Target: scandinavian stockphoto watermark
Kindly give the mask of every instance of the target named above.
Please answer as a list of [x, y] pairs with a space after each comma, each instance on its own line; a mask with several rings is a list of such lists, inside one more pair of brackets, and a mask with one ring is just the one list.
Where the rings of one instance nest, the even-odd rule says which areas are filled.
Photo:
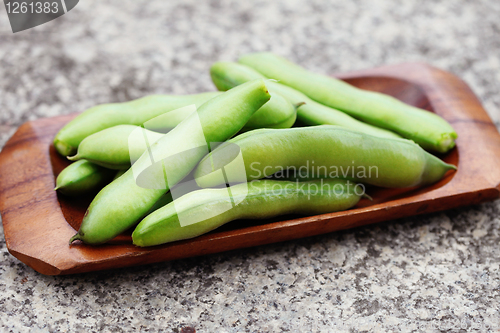
[[[313, 200], [315, 196], [328, 196], [332, 198], [337, 198], [343, 195], [350, 195], [354, 194], [358, 196], [364, 196], [366, 193], [366, 189], [364, 185], [360, 183], [357, 183], [347, 180], [345, 184], [339, 183], [331, 183], [322, 178], [314, 182], [302, 181], [298, 179], [293, 179], [289, 181], [275, 182], [268, 190], [272, 195], [279, 196], [284, 196], [292, 194], [299, 194], [308, 200]], [[256, 180], [247, 183], [247, 186], [252, 190], [251, 192], [257, 195], [262, 194], [263, 189], [254, 185]]]
[[[271, 176], [266, 167], [261, 168], [257, 161], [251, 164], [248, 171], [245, 165], [243, 155], [239, 146], [233, 143], [207, 142], [196, 106], [190, 105], [153, 118], [131, 132], [128, 138], [128, 144], [133, 175], [138, 186], [147, 189], [170, 190], [181, 227], [191, 225], [221, 214], [233, 208], [244, 200], [250, 191], [255, 195], [258, 190], [252, 182], [246, 183], [247, 176], [251, 174], [251, 179], [273, 178], [277, 180], [287, 180], [287, 182], [278, 182], [270, 189], [273, 195], [299, 194], [311, 201], [318, 195], [338, 196], [353, 193], [359, 196], [365, 195], [365, 186], [354, 181], [346, 186], [339, 184], [333, 185], [321, 179], [326, 178], [360, 179], [368, 177], [378, 177], [378, 170], [376, 166], [368, 168], [352, 165], [344, 167], [315, 165], [315, 161], [307, 161], [306, 165], [296, 168], [292, 166], [274, 166], [270, 169], [276, 171]], [[183, 211], [176, 199], [199, 188], [192, 169], [205, 156], [214, 149], [224, 144], [220, 154], [215, 154], [210, 157], [212, 168], [209, 175], [211, 183], [223, 185], [219, 190], [224, 192], [222, 201], [226, 203], [218, 205], [216, 210], [207, 210], [208, 215], [194, 217]], [[189, 135], [185, 136], [182, 142], [176, 142], [165, 149], [155, 149], [155, 142], [163, 139], [151, 134], [153, 130], [158, 130], [162, 123], [169, 123], [168, 118], [177, 117], [189, 117], [188, 126], [183, 122], [171, 131], [186, 131]], [[232, 196], [232, 188], [238, 185], [237, 196]], [[305, 181], [320, 178], [319, 182], [307, 182]], [[230, 161], [230, 166], [224, 162]]]
[[25, 30], [46, 23], [59, 17], [65, 14], [72, 9], [78, 4], [79, 0], [3, 0], [13, 33]]
[[332, 165], [328, 166], [322, 165], [315, 165], [315, 160], [307, 160], [305, 164], [298, 167], [294, 165], [286, 166], [273, 166], [267, 165], [263, 167], [261, 162], [257, 161], [250, 163], [250, 169], [251, 177], [254, 179], [258, 179], [266, 177], [273, 171], [272, 178], [277, 179], [300, 179], [305, 180], [309, 179], [326, 178], [359, 179], [374, 178], [378, 178], [378, 166], [371, 166], [355, 165], [355, 161], [353, 160], [351, 165]]

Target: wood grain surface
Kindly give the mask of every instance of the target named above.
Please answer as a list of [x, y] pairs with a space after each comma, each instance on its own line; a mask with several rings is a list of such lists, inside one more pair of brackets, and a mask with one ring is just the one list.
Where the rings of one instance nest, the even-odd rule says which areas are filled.
[[369, 187], [366, 192], [374, 197], [373, 201], [363, 200], [354, 208], [347, 211], [308, 217], [288, 216], [266, 220], [241, 220], [230, 223], [208, 234], [189, 240], [144, 249], [132, 246], [129, 233], [119, 236], [109, 244], [98, 246], [89, 246], [79, 243], [69, 246], [67, 241], [77, 230], [92, 196], [81, 198], [68, 198], [58, 195], [54, 190], [56, 175], [69, 163], [57, 154], [51, 143], [56, 132], [76, 115], [43, 119], [23, 124], [8, 142], [0, 154], [0, 212], [2, 216], [7, 247], [11, 254], [40, 273], [49, 275], [70, 274], [151, 263], [219, 252], [306, 237], [397, 218], [449, 209], [499, 198], [500, 168], [500, 136], [496, 128], [476, 97], [465, 83], [450, 73], [422, 64], [402, 64], [336, 75], [342, 79], [361, 88], [386, 93], [410, 104], [436, 112], [450, 122], [458, 133], [457, 147], [447, 154], [438, 157], [458, 166], [458, 170], [447, 174], [440, 182], [426, 188], [398, 189], [384, 189]]

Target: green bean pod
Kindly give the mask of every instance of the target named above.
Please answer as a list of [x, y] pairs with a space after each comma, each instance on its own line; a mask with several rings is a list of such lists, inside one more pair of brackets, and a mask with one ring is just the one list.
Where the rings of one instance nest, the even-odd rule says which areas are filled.
[[[210, 72], [211, 78], [214, 84], [219, 91], [226, 91], [251, 80], [260, 79], [267, 79], [266, 77], [252, 68], [244, 65], [233, 62], [215, 62], [210, 68]], [[290, 101], [293, 103], [297, 103], [297, 101]]]
[[[56, 149], [61, 155], [66, 156], [74, 154], [80, 142], [88, 136], [92, 134], [113, 126], [125, 124], [134, 125], [141, 125], [151, 119], [170, 111], [194, 104], [198, 107], [210, 99], [221, 94], [218, 92], [209, 92], [205, 93], [179, 96], [169, 95], [153, 95], [122, 103], [114, 103], [98, 105], [88, 109], [64, 126], [57, 134], [54, 140], [54, 145]], [[179, 117], [184, 119], [187, 115], [178, 114], [174, 117], [162, 117], [162, 121], [152, 125], [157, 126], [149, 129], [157, 131], [166, 131], [176, 126], [171, 123], [180, 123]]]
[[173, 186], [177, 184], [194, 169], [196, 165], [208, 152], [208, 145], [215, 142], [223, 142], [241, 130], [255, 112], [270, 99], [264, 80], [255, 80], [230, 90], [204, 103], [197, 111], [186, 118], [181, 123], [155, 143], [139, 158], [130, 170], [100, 191], [91, 204], [76, 235], [71, 238], [70, 243], [78, 239], [88, 244], [101, 244], [111, 239], [132, 226]]
[[130, 168], [131, 162], [137, 160], [145, 151], [147, 147], [145, 141], [145, 137], [147, 137], [149, 144], [153, 144], [166, 134], [151, 131], [138, 126], [130, 125], [118, 125], [93, 134], [84, 139], [80, 144], [76, 155], [68, 158], [70, 160], [75, 161], [84, 159], [101, 166], [111, 169], [121, 170]]
[[286, 99], [277, 94], [272, 94], [271, 99], [256, 112], [245, 125], [242, 131], [246, 131], [263, 128], [288, 128], [292, 127], [296, 119], [296, 107]]
[[[182, 109], [185, 106], [194, 104], [198, 107], [207, 100], [220, 94], [220, 92], [211, 92], [202, 94], [182, 96], [154, 95], [128, 102], [99, 105], [86, 111], [65, 126], [57, 135], [54, 141], [55, 147], [62, 155], [67, 156], [71, 155], [85, 138], [104, 129], [117, 125], [127, 124], [134, 125], [142, 125], [147, 121], [161, 115], [166, 115], [148, 124], [148, 129], [162, 133], [170, 131], [191, 113], [193, 109]], [[277, 96], [267, 103], [257, 112], [252, 117], [242, 130], [246, 131], [259, 128], [288, 128], [292, 126], [296, 117], [296, 110], [290, 103], [279, 96]]]
[[393, 131], [406, 138], [413, 140], [427, 150], [444, 153], [455, 147], [456, 132], [448, 122], [436, 114], [404, 103], [391, 96], [385, 94], [363, 90], [355, 87], [345, 82], [332, 77], [313, 73], [279, 56], [269, 53], [256, 53], [240, 57], [239, 62], [253, 68], [268, 78], [277, 79], [284, 84], [300, 91], [312, 99], [325, 105], [344, 111], [350, 115], [373, 125]]
[[88, 161], [82, 160], [71, 164], [62, 171], [58, 176], [56, 180], [56, 186], [55, 190], [67, 196], [74, 196], [83, 195], [98, 190], [111, 180], [116, 172], [96, 165]]
[[344, 180], [333, 180], [326, 179], [304, 182], [298, 182], [267, 180], [261, 180], [232, 186], [229, 193], [227, 188], [217, 189], [204, 189], [188, 193], [149, 215], [138, 224], [132, 235], [133, 243], [141, 247], [152, 246], [174, 241], [192, 238], [206, 233], [236, 219], [262, 219], [287, 214], [316, 215], [349, 209], [358, 203], [363, 191], [355, 188], [354, 184]]
[[[277, 82], [270, 81], [267, 85], [272, 95], [280, 95], [295, 105], [302, 104], [297, 110], [297, 119], [306, 125], [335, 125], [358, 131], [375, 136], [391, 138], [401, 138], [398, 134], [360, 121], [338, 110], [323, 105], [312, 100], [301, 92]], [[252, 68], [241, 64], [228, 62], [217, 62], [211, 66], [210, 72], [212, 80], [218, 89], [224, 91], [247, 81], [259, 78], [264, 78], [264, 76]]]
[[[446, 163], [425, 151], [411, 140], [381, 138], [331, 125], [276, 130], [252, 131], [242, 138], [236, 137], [218, 147], [201, 161], [195, 171], [196, 183], [202, 188], [218, 186], [225, 183], [220, 177], [220, 171], [223, 167], [227, 179], [233, 182], [243, 182], [264, 178], [284, 170], [306, 171], [306, 178], [342, 178], [373, 185], [391, 188], [403, 188], [431, 184], [441, 179], [447, 171], [456, 167]], [[241, 153], [246, 171], [242, 171], [240, 159], [236, 158]]]
[[[76, 155], [68, 158], [69, 160], [74, 161], [85, 159], [104, 167], [112, 169], [128, 169], [133, 161], [140, 157], [146, 149], [144, 137], [147, 137], [150, 144], [154, 143], [161, 138], [164, 134], [144, 129], [138, 130], [139, 126], [129, 125], [118, 125], [93, 134], [84, 139], [80, 144]], [[241, 130], [246, 131], [257, 128], [289, 128], [294, 124], [296, 116], [295, 107], [287, 100], [276, 94], [271, 97], [270, 101], [263, 105], [250, 119]]]

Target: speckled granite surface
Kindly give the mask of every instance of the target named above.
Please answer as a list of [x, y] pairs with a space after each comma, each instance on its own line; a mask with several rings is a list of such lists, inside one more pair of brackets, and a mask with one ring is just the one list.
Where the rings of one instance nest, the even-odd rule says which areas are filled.
[[[157, 265], [65, 277], [41, 276], [7, 253], [0, 226], [0, 331], [26, 332], [39, 331], [154, 331], [179, 332], [188, 325], [200, 332], [364, 332], [500, 331], [500, 275], [500, 205], [499, 201], [476, 206], [384, 223], [368, 227], [284, 243]], [[23, 121], [80, 111], [97, 103], [126, 100], [153, 93], [191, 93], [213, 89], [207, 70], [214, 60], [234, 60], [240, 54], [251, 51], [270, 50], [288, 57], [313, 70], [329, 73], [409, 61], [423, 61], [453, 72], [463, 78], [479, 96], [493, 119], [500, 126], [500, 3], [496, 1], [249, 1], [181, 1], [85, 0], [65, 16], [40, 27], [13, 35], [10, 31], [4, 7], [0, 5], [0, 148]]]

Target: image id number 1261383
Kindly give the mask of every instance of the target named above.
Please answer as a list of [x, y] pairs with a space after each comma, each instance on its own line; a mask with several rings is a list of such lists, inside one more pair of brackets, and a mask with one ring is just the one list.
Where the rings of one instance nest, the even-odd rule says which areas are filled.
[[80, 0], [26, 0], [22, 1], [14, 0], [4, 0], [6, 10], [11, 26], [13, 33], [14, 33], [38, 26], [53, 20], [65, 14], [77, 5]]
[[45, 14], [53, 13], [54, 15], [60, 11], [60, 6], [58, 2], [54, 1], [50, 2], [51, 1], [27, 2], [21, 2], [13, 1], [5, 3], [6, 9], [8, 14], [16, 14], [20, 13], [25, 14], [25, 13], [38, 14], [44, 13]]

